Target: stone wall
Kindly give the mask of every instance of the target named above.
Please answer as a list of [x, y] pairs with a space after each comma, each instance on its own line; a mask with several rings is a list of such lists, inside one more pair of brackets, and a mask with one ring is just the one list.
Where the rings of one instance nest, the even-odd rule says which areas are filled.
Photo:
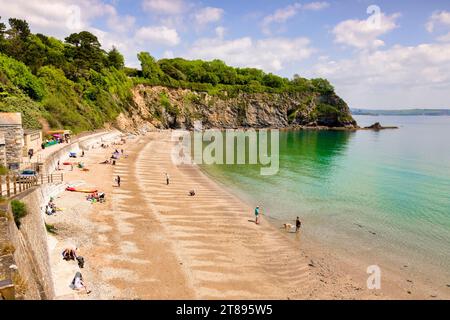
[[22, 127], [22, 121], [20, 113], [0, 113], [0, 134], [4, 135], [6, 147], [6, 160], [8, 167], [17, 167], [17, 169], [22, 161], [23, 144], [24, 145], [23, 139], [24, 131]]
[[32, 300], [54, 299], [54, 293], [45, 226], [39, 203], [40, 197], [37, 186], [23, 194], [17, 199], [22, 201], [27, 204], [28, 214], [21, 221], [20, 230], [16, 225], [12, 216], [10, 206], [0, 208], [2, 211], [7, 213], [7, 217], [0, 218], [0, 238], [2, 243], [6, 243], [14, 249], [13, 253], [2, 256], [3, 263], [0, 266], [0, 275], [7, 279], [8, 277], [12, 279], [16, 287], [16, 298]]

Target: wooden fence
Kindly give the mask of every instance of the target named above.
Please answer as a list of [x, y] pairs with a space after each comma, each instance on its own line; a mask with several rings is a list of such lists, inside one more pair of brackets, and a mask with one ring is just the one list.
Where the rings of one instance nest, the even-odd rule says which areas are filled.
[[57, 183], [64, 181], [64, 177], [62, 173], [54, 174], [45, 175], [41, 174], [33, 177], [25, 177], [17, 175], [12, 175], [0, 176], [0, 197], [4, 197], [9, 198], [17, 195], [35, 186], [46, 184]]

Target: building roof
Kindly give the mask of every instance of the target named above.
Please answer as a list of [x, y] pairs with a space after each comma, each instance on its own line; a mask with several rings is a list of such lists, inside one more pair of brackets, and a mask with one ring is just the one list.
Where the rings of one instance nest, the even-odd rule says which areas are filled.
[[0, 126], [17, 125], [22, 125], [22, 118], [21, 113], [0, 113]]

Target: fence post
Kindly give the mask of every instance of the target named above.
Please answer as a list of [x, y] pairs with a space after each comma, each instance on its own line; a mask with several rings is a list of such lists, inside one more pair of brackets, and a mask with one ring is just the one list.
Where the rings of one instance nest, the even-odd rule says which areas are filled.
[[6, 181], [7, 197], [9, 198], [11, 194], [10, 193], [10, 177], [8, 174], [6, 177]]
[[3, 178], [4, 177], [0, 176], [0, 197], [3, 196]]
[[13, 176], [13, 181], [14, 195], [18, 194], [17, 193], [17, 186], [16, 184], [17, 176]]
[[22, 192], [22, 183], [24, 182], [20, 181], [19, 181], [18, 185], [19, 183], [19, 192]]
[[43, 182], [43, 174], [41, 174], [41, 185], [45, 184]]
[[51, 183], [53, 183], [53, 174], [51, 174]]

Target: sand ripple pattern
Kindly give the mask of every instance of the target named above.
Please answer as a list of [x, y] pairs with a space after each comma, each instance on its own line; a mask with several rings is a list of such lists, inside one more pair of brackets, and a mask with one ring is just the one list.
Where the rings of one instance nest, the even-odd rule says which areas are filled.
[[[211, 181], [195, 167], [173, 165], [170, 158], [170, 136], [166, 132], [161, 139], [151, 141], [143, 147], [137, 158], [135, 176], [146, 205], [150, 208], [148, 218], [157, 220], [163, 228], [161, 235], [171, 242], [188, 282], [195, 293], [195, 298], [204, 299], [267, 299], [278, 298], [282, 299], [308, 297], [311, 293], [311, 277], [307, 260], [292, 242], [266, 222], [259, 226], [248, 221], [252, 218], [252, 209]], [[168, 171], [172, 182], [166, 186], [164, 172]], [[188, 191], [196, 189], [197, 196], [188, 197]]]

